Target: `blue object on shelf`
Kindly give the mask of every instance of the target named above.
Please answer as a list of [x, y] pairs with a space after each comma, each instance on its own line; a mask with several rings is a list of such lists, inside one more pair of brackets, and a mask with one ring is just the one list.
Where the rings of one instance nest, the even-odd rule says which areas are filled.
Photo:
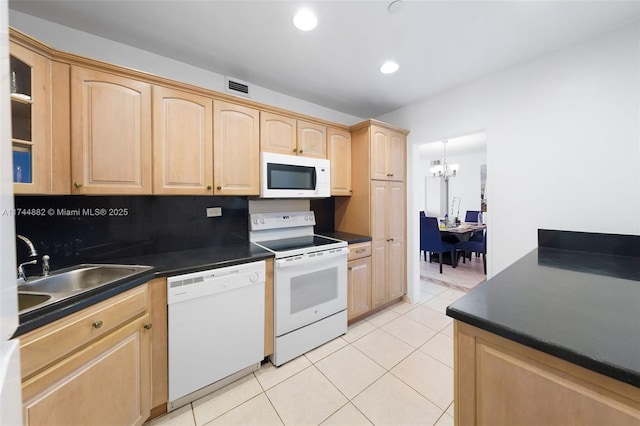
[[23, 183], [32, 183], [31, 166], [31, 159], [32, 157], [31, 152], [23, 151], [13, 151], [13, 181]]

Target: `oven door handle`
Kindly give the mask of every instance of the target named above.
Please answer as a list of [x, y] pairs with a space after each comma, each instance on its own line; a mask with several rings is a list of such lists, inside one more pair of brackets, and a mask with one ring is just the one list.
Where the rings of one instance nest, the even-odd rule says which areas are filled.
[[293, 267], [310, 264], [315, 264], [328, 261], [330, 259], [335, 259], [342, 256], [346, 257], [348, 253], [346, 248], [341, 248], [331, 252], [319, 252], [313, 253], [281, 259], [276, 259], [276, 267], [283, 268]]

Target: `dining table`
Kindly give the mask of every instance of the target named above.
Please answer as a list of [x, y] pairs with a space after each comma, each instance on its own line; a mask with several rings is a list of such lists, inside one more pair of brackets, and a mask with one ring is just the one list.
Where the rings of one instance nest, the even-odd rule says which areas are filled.
[[486, 229], [486, 224], [470, 223], [460, 223], [462, 224], [452, 227], [440, 228], [441, 237], [443, 241], [454, 243], [464, 241], [468, 241], [475, 233], [480, 232]]
[[[475, 233], [480, 232], [486, 229], [486, 224], [471, 223], [467, 222], [453, 227], [441, 227], [440, 230], [441, 237], [443, 242], [447, 242], [453, 244], [464, 241], [468, 241]], [[442, 253], [443, 259], [443, 264], [452, 265], [452, 260], [450, 254], [447, 252]], [[434, 253], [434, 259], [437, 259], [438, 254]]]

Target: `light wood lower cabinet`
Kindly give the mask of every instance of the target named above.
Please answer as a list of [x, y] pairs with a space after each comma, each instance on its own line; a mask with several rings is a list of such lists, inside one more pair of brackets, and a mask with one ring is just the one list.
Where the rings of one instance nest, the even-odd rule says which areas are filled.
[[151, 400], [151, 326], [147, 285], [145, 284], [28, 333], [20, 337], [23, 378], [23, 416], [25, 425], [77, 425], [100, 424], [140, 425], [149, 417]]
[[640, 389], [581, 367], [571, 363], [461, 322], [455, 321], [454, 355], [455, 425], [549, 425], [640, 425]]
[[167, 295], [167, 281], [165, 277], [153, 279], [148, 283], [151, 315], [151, 322], [153, 325], [151, 336], [151, 412], [150, 417], [153, 418], [167, 412], [168, 390], [168, 318]]
[[372, 273], [371, 242], [353, 244], [349, 246], [349, 255], [347, 275], [348, 291], [348, 320], [350, 321], [359, 317], [371, 310], [371, 277]]

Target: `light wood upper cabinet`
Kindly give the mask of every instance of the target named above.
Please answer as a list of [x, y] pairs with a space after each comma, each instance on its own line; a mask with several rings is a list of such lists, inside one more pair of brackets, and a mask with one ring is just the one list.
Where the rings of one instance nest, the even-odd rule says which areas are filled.
[[350, 196], [352, 192], [351, 179], [351, 136], [350, 132], [337, 129], [331, 127], [327, 129], [327, 145], [328, 157], [331, 163], [331, 196]]
[[296, 119], [264, 111], [260, 111], [260, 146], [261, 151], [290, 155], [295, 155], [297, 151], [297, 128]]
[[260, 121], [258, 110], [222, 101], [214, 100], [214, 195], [259, 195], [259, 163], [260, 135], [259, 131]]
[[71, 70], [71, 120], [72, 124], [71, 141], [73, 194], [152, 194], [151, 162], [152, 158], [151, 144], [151, 84], [111, 74], [73, 66]]
[[327, 128], [324, 126], [290, 117], [264, 111], [260, 111], [260, 150], [264, 152], [269, 152], [287, 155], [297, 155], [318, 158], [327, 158]]
[[213, 99], [161, 86], [153, 86], [153, 194], [212, 195], [213, 189]]
[[13, 162], [12, 173], [14, 184], [14, 194], [66, 194], [70, 192], [69, 181], [70, 177], [69, 142], [69, 66], [53, 61], [42, 54], [38, 47], [13, 34], [11, 38], [17, 38], [20, 42], [12, 40], [9, 46], [10, 51], [11, 127], [11, 145]]
[[326, 128], [327, 127], [304, 121], [298, 120], [297, 124], [298, 142], [298, 155], [316, 158], [327, 158], [327, 153]]
[[382, 180], [401, 181], [405, 181], [406, 157], [406, 136], [393, 130], [374, 125], [371, 128], [371, 179]]

